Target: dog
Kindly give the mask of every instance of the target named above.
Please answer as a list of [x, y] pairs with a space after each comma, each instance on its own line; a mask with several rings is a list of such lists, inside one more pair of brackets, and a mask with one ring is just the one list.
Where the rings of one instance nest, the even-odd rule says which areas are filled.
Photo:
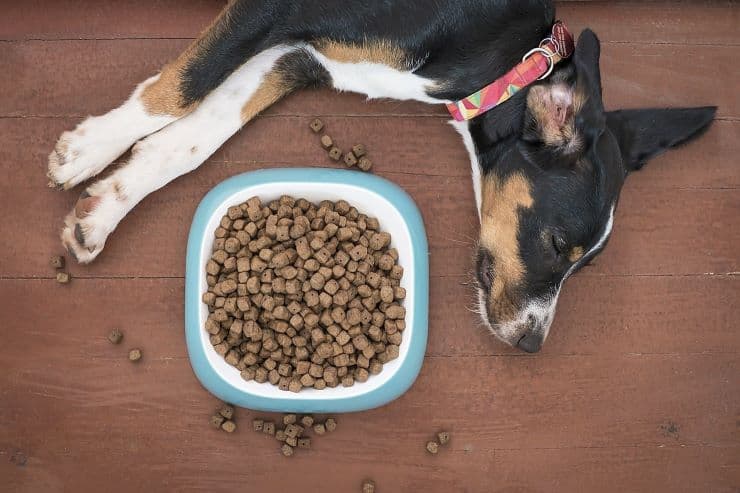
[[[64, 246], [81, 264], [94, 260], [121, 219], [145, 196], [200, 165], [247, 122], [281, 98], [300, 88], [325, 87], [361, 93], [369, 97], [418, 101], [451, 106], [505, 75], [528, 53], [542, 51], [543, 41], [552, 41], [556, 9], [546, 0], [463, 0], [443, 3], [418, 0], [231, 0], [209, 28], [161, 72], [138, 85], [126, 103], [104, 115], [86, 119], [73, 131], [63, 133], [49, 158], [48, 173], [51, 186], [68, 189], [96, 175], [133, 145], [129, 161], [109, 176], [87, 187], [66, 219], [61, 236]], [[653, 157], [702, 133], [712, 122], [717, 108], [605, 111], [602, 100], [599, 40], [591, 30], [582, 32], [571, 56], [555, 66], [552, 50], [544, 52], [550, 75], [512, 94], [509, 100], [474, 117], [453, 122], [470, 154], [474, 189], [480, 222], [480, 237], [474, 259], [480, 315], [491, 332], [503, 342], [528, 352], [538, 352], [549, 333], [562, 283], [601, 251], [609, 239], [620, 192], [627, 176]]]

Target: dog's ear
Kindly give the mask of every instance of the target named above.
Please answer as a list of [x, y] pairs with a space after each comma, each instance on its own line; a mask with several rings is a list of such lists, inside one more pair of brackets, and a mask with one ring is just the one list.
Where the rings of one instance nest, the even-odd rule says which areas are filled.
[[534, 143], [543, 143], [550, 148], [564, 154], [575, 156], [593, 144], [605, 129], [605, 118], [603, 104], [599, 62], [600, 56], [600, 42], [592, 30], [585, 30], [579, 37], [572, 61], [553, 73], [548, 80], [532, 87], [529, 91], [527, 101], [527, 116], [523, 136], [526, 141]]
[[592, 30], [586, 29], [580, 34], [576, 47], [573, 60], [576, 70], [576, 91], [575, 100], [578, 105], [575, 124], [576, 130], [584, 139], [585, 143], [594, 142], [603, 132], [606, 124], [602, 97], [602, 90], [600, 70], [600, 41]]
[[698, 136], [710, 126], [716, 113], [717, 107], [701, 107], [699, 108], [622, 110], [607, 113], [607, 125], [618, 141], [627, 171], [633, 171], [639, 169], [650, 159], [673, 147], [677, 146]]

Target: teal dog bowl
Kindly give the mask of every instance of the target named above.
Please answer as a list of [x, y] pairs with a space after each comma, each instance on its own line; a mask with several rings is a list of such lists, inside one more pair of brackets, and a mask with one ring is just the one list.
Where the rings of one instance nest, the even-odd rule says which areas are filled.
[[[207, 194], [196, 211], [189, 236], [186, 263], [185, 304], [185, 332], [190, 361], [195, 374], [206, 389], [224, 401], [243, 407], [262, 411], [308, 413], [338, 413], [365, 410], [384, 405], [402, 395], [413, 383], [421, 368], [426, 347], [428, 324], [428, 248], [422, 217], [412, 199], [397, 185], [376, 176], [353, 171], [312, 168], [257, 170], [233, 177], [221, 183]], [[397, 359], [386, 364], [381, 374], [372, 376], [367, 382], [348, 387], [327, 388], [323, 390], [305, 389], [298, 393], [282, 391], [272, 385], [243, 380], [238, 370], [226, 363], [211, 345], [204, 325], [208, 312], [201, 300], [202, 293], [206, 291], [205, 264], [210, 257], [214, 232], [229, 207], [256, 195], [268, 202], [284, 194], [313, 201], [345, 199], [368, 215], [377, 217], [382, 229], [392, 234], [392, 246], [398, 250], [400, 265], [405, 268], [401, 285], [407, 292], [405, 303], [407, 324]]]

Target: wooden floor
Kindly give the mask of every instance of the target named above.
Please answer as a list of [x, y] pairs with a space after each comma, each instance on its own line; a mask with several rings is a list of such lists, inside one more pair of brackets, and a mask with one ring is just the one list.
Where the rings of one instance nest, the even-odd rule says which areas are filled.
[[[603, 77], [608, 108], [719, 104], [719, 119], [702, 140], [659, 159], [630, 179], [622, 196], [612, 241], [603, 256], [567, 283], [550, 337], [542, 353], [530, 357], [504, 347], [483, 332], [466, 306], [472, 298], [468, 282], [475, 213], [466, 154], [443, 109], [414, 103], [364, 102], [361, 97], [324, 91], [298, 94], [277, 105], [238, 134], [203, 167], [146, 199], [116, 230], [98, 261], [89, 267], [71, 266], [74, 282], [65, 288], [56, 284], [47, 257], [60, 252], [58, 228], [80, 192], [60, 193], [46, 188], [46, 158], [58, 135], [87, 115], [103, 113], [120, 103], [136, 84], [177, 54], [217, 12], [223, 3], [215, 0], [132, 0], [128, 2], [30, 0], [0, 4], [0, 450], [0, 491], [27, 492], [147, 491], [354, 492], [364, 477], [374, 477], [381, 492], [737, 492], [740, 488], [740, 102], [738, 61], [740, 4], [734, 2], [652, 3], [583, 2], [561, 4], [559, 14], [575, 31], [590, 25], [603, 39]], [[313, 115], [321, 115], [343, 142], [364, 141], [372, 151], [378, 174], [397, 182], [413, 196], [423, 212], [431, 249], [430, 337], [423, 371], [413, 388], [396, 402], [376, 410], [339, 417], [339, 431], [315, 443], [315, 450], [285, 460], [275, 443], [246, 429], [253, 412], [238, 409], [239, 430], [231, 436], [209, 429], [208, 418], [217, 401], [200, 386], [189, 367], [183, 335], [183, 277], [186, 234], [197, 202], [211, 187], [235, 173], [267, 167], [328, 164], [305, 126]], [[452, 445], [434, 458], [425, 453], [424, 442], [440, 427], [452, 431]], [[104, 337], [113, 326], [125, 331], [125, 347], [112, 347]], [[143, 363], [130, 365], [124, 354], [129, 346], [143, 347]]]

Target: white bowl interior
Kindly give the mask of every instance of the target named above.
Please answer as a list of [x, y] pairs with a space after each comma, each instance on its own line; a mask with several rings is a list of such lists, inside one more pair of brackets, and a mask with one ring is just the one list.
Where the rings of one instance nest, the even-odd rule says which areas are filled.
[[259, 196], [263, 202], [269, 202], [285, 194], [317, 203], [323, 200], [346, 200], [361, 212], [378, 219], [382, 230], [391, 233], [393, 246], [398, 250], [399, 264], [405, 269], [401, 284], [408, 292], [404, 304], [406, 311], [406, 327], [397, 359], [385, 364], [381, 373], [370, 377], [366, 383], [356, 383], [351, 387], [327, 388], [323, 390], [305, 389], [298, 393], [283, 391], [268, 383], [247, 382], [241, 378], [239, 370], [227, 363], [222, 356], [218, 355], [210, 342], [204, 326], [208, 313], [206, 305], [200, 302], [199, 320], [200, 336], [209, 364], [231, 385], [247, 393], [264, 397], [300, 400], [309, 399], [332, 399], [359, 396], [379, 388], [392, 378], [408, 354], [414, 323], [414, 300], [412, 288], [415, 278], [411, 237], [406, 223], [400, 212], [384, 197], [370, 190], [347, 184], [282, 181], [248, 187], [228, 197], [215, 211], [209, 219], [200, 250], [200, 268], [198, 274], [198, 282], [201, 294], [207, 290], [205, 266], [211, 254], [215, 230], [229, 207], [241, 203], [254, 196]]

